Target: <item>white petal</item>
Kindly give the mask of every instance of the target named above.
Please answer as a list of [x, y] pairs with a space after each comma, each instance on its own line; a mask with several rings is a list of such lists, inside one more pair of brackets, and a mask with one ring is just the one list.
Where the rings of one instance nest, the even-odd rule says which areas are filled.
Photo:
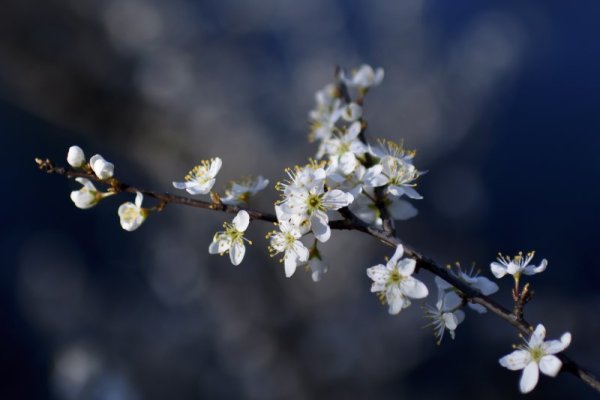
[[458, 321], [456, 317], [453, 313], [447, 313], [449, 312], [442, 314], [442, 320], [444, 321], [444, 325], [445, 325], [447, 329], [454, 330], [456, 329], [458, 325]]
[[173, 181], [172, 183], [175, 188], [180, 189], [185, 189], [189, 186], [187, 186], [187, 182], [177, 182]]
[[501, 264], [496, 262], [492, 262], [490, 265], [491, 271], [495, 277], [499, 279], [506, 275], [507, 271], [505, 266]]
[[436, 285], [438, 289], [438, 290], [442, 291], [449, 288], [454, 287], [441, 278], [437, 276], [434, 279]]
[[229, 252], [230, 256], [230, 259], [233, 265], [237, 266], [241, 263], [244, 257], [245, 253], [245, 247], [242, 241], [237, 241], [233, 242]]
[[523, 273], [527, 275], [531, 275], [536, 274], [542, 272], [546, 269], [548, 263], [546, 259], [543, 259], [539, 266], [531, 265], [527, 266], [523, 271]]
[[542, 324], [538, 324], [531, 336], [528, 342], [528, 347], [533, 348], [541, 346], [543, 342], [546, 335], [546, 332], [545, 328]]
[[528, 351], [522, 350], [516, 350], [511, 353], [503, 357], [499, 361], [500, 365], [510, 370], [519, 370], [525, 368], [527, 364], [531, 361], [531, 357]]
[[329, 191], [323, 195], [322, 201], [324, 206], [328, 209], [333, 210], [337, 210], [343, 207], [345, 207], [352, 203], [354, 199], [352, 195], [337, 189]]
[[388, 193], [389, 193], [394, 196], [399, 197], [401, 197], [405, 192], [404, 193], [404, 188], [396, 185], [389, 185], [387, 189]]
[[400, 285], [401, 290], [404, 295], [411, 298], [418, 299], [425, 298], [428, 294], [428, 290], [426, 286], [422, 282], [417, 279], [412, 277], [408, 277], [401, 282]]
[[384, 266], [384, 265], [381, 264], [374, 266], [367, 269], [367, 276], [375, 282], [381, 284], [385, 284], [388, 278], [390, 273], [388, 269]]
[[339, 167], [342, 173], [346, 175], [348, 175], [352, 173], [356, 167], [357, 165], [357, 161], [354, 153], [350, 152], [346, 152], [340, 157], [339, 162]]
[[210, 192], [216, 181], [214, 178], [206, 182], [201, 184], [196, 181], [186, 182], [186, 188], [187, 192], [193, 195], [202, 194], [206, 194]]
[[454, 291], [450, 291], [443, 296], [442, 301], [442, 309], [443, 311], [447, 311], [455, 309], [462, 303], [462, 298]]
[[296, 255], [297, 259], [301, 262], [305, 262], [308, 261], [309, 254], [309, 250], [299, 241], [295, 241], [293, 245], [293, 250]]
[[402, 275], [406, 277], [412, 275], [415, 269], [416, 265], [416, 261], [413, 259], [401, 259], [397, 264], [397, 268], [399, 273]]
[[136, 195], [135, 201], [135, 205], [139, 208], [141, 207], [143, 200], [143, 194], [141, 192], [137, 192]]
[[473, 287], [481, 291], [486, 296], [494, 293], [498, 291], [499, 289], [498, 285], [487, 278], [483, 277], [478, 277], [477, 279], [476, 277], [476, 282], [471, 285]]
[[213, 241], [209, 246], [209, 254], [218, 254], [222, 253], [219, 251], [219, 241]]
[[555, 354], [560, 352], [567, 348], [570, 344], [572, 339], [571, 334], [568, 332], [563, 334], [559, 340], [555, 340], [547, 341], [542, 344], [542, 348], [543, 348], [546, 354]]
[[468, 306], [472, 309], [480, 314], [483, 314], [487, 312], [487, 309], [483, 306], [479, 304], [469, 303]]
[[404, 308], [408, 306], [407, 302], [405, 298], [398, 287], [390, 287], [386, 292], [386, 300], [389, 306], [388, 312], [393, 315], [397, 314]]
[[389, 261], [388, 264], [392, 266], [395, 266], [402, 257], [404, 252], [403, 246], [402, 244], [398, 244], [396, 248], [394, 254]]
[[423, 198], [413, 187], [409, 186], [404, 186], [403, 189], [405, 194], [410, 198], [418, 200], [423, 199]]
[[323, 243], [329, 240], [330, 236], [331, 236], [331, 232], [330, 228], [328, 224], [328, 218], [326, 214], [321, 212], [316, 212], [310, 217], [311, 228], [314, 234], [316, 239]]
[[296, 270], [297, 266], [297, 261], [296, 257], [289, 253], [286, 253], [284, 260], [285, 274], [288, 278], [292, 276]]
[[209, 173], [211, 177], [215, 177], [218, 173], [221, 168], [222, 164], [222, 160], [218, 157], [215, 157], [211, 162], [209, 170]]
[[388, 207], [388, 210], [393, 219], [400, 220], [407, 220], [414, 217], [418, 214], [418, 210], [411, 204], [407, 201], [404, 200], [394, 199]]
[[247, 228], [249, 224], [250, 218], [249, 220], [249, 215], [245, 210], [241, 210], [241, 212], [240, 210], [234, 219], [233, 219], [232, 223], [236, 230], [240, 232], [244, 232]]
[[527, 393], [533, 390], [538, 382], [539, 376], [539, 371], [538, 364], [533, 361], [527, 365], [523, 371], [519, 386], [522, 393]]
[[553, 355], [546, 355], [541, 358], [539, 364], [539, 368], [541, 372], [548, 376], [555, 377], [558, 373], [562, 367], [562, 363], [559, 358]]

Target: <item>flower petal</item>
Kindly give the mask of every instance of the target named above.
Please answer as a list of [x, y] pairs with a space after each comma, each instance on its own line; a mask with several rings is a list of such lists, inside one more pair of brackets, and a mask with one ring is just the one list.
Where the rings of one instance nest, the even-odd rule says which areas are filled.
[[539, 347], [543, 344], [546, 333], [545, 327], [541, 324], [538, 324], [535, 329], [530, 338], [528, 342], [528, 346], [531, 348]]
[[[391, 259], [389, 260], [388, 264], [394, 266], [395, 266], [402, 257], [404, 252], [403, 246], [404, 245], [401, 244], [397, 245], [395, 252]], [[410, 275], [412, 272], [409, 273], [409, 274]]]
[[548, 376], [555, 377], [558, 373], [562, 367], [562, 363], [559, 358], [553, 355], [546, 355], [541, 358], [539, 362], [539, 368], [541, 372]]
[[399, 273], [404, 276], [407, 277], [411, 275], [414, 271], [416, 266], [416, 262], [414, 259], [410, 259], [406, 258], [401, 260], [397, 263], [397, 268]]
[[497, 262], [492, 262], [490, 265], [491, 271], [495, 277], [499, 279], [506, 275], [507, 271], [506, 266], [503, 265]]
[[351, 194], [336, 189], [329, 191], [323, 195], [322, 201], [324, 206], [328, 209], [333, 210], [337, 210], [343, 207], [347, 206], [353, 202], [354, 198]]
[[232, 221], [233, 226], [235, 227], [237, 231], [242, 232], [243, 232], [247, 229], [250, 220], [249, 215], [245, 210], [241, 210]]
[[391, 286], [386, 292], [386, 299], [389, 306], [388, 312], [393, 315], [398, 314], [402, 309], [407, 307], [410, 303], [402, 294], [400, 290], [397, 286]]
[[548, 263], [546, 259], [543, 259], [539, 266], [531, 265], [527, 266], [523, 271], [523, 273], [527, 275], [531, 275], [536, 274], [542, 272], [546, 269]]
[[519, 386], [522, 393], [527, 393], [533, 390], [538, 382], [539, 376], [539, 368], [537, 362], [531, 361], [525, 368], [523, 371]]
[[408, 277], [401, 282], [400, 285], [401, 290], [404, 295], [411, 298], [418, 299], [425, 298], [428, 294], [428, 290], [426, 286], [422, 282], [417, 279], [412, 277]]
[[384, 266], [384, 265], [381, 264], [371, 267], [366, 270], [367, 274], [367, 276], [375, 282], [381, 284], [385, 284], [388, 278], [390, 273], [388, 269]]
[[503, 357], [499, 361], [500, 365], [510, 370], [519, 370], [525, 368], [530, 361], [531, 361], [531, 357], [528, 351], [524, 350], [516, 350], [511, 353]]
[[284, 257], [285, 276], [288, 278], [292, 276], [296, 270], [297, 266], [297, 260], [295, 256], [289, 252], [288, 251]]
[[563, 334], [559, 340], [555, 340], [547, 341], [542, 344], [542, 348], [543, 348], [546, 354], [555, 354], [561, 352], [569, 346], [572, 338], [570, 333], [568, 332]]
[[321, 212], [315, 212], [310, 219], [312, 232], [314, 233], [316, 239], [323, 243], [329, 240], [330, 236], [331, 236], [331, 232], [330, 228], [328, 224], [328, 218], [326, 214]]
[[245, 253], [245, 247], [243, 243], [243, 241], [239, 240], [240, 241], [235, 240], [237, 241], [233, 242], [229, 251], [231, 263], [236, 266], [240, 264], [242, 261], [244, 257]]

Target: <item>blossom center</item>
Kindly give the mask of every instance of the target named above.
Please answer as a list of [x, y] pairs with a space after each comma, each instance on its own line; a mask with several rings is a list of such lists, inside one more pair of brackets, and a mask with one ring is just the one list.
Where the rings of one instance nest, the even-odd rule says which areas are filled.
[[397, 270], [393, 270], [395, 271], [392, 271], [388, 279], [388, 284], [395, 284], [400, 283], [403, 279], [404, 281], [404, 276], [402, 276]]
[[326, 211], [322, 201], [322, 195], [316, 194], [310, 194], [308, 197], [307, 201], [308, 209], [309, 213], [320, 210], [321, 211]]

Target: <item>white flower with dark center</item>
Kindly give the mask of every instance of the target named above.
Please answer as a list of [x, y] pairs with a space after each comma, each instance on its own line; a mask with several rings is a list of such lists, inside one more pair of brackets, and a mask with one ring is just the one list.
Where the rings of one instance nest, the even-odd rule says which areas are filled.
[[499, 360], [500, 365], [511, 370], [523, 370], [519, 385], [521, 393], [528, 393], [534, 389], [538, 381], [540, 371], [544, 374], [551, 377], [555, 377], [562, 367], [562, 363], [560, 359], [554, 355], [562, 351], [569, 346], [571, 339], [571, 334], [567, 332], [563, 334], [559, 340], [544, 341], [546, 333], [545, 327], [539, 323], [526, 344], [521, 346], [510, 354], [503, 357]]
[[90, 160], [90, 165], [97, 177], [103, 180], [108, 179], [112, 177], [114, 172], [114, 165], [106, 160], [100, 155], [96, 154], [97, 155], [92, 156]]
[[73, 202], [78, 208], [83, 209], [89, 209], [95, 205], [104, 198], [116, 194], [113, 192], [106, 192], [106, 193], [98, 191], [94, 185], [90, 180], [86, 178], [79, 177], [74, 179], [83, 186], [81, 189], [71, 192], [70, 197]]
[[79, 168], [83, 166], [86, 162], [85, 155], [82, 149], [78, 146], [71, 146], [68, 151], [67, 157], [67, 161], [71, 166], [75, 168]]
[[515, 282], [519, 280], [521, 274], [532, 275], [542, 272], [547, 268], [547, 260], [543, 259], [539, 265], [529, 265], [535, 254], [535, 251], [530, 251], [525, 257], [521, 251], [512, 259], [499, 253], [497, 260], [499, 261], [490, 263], [491, 270], [495, 277], [499, 279], [508, 274], [513, 275]]
[[352, 173], [359, 163], [356, 157], [362, 155], [367, 151], [367, 147], [365, 145], [358, 137], [362, 128], [361, 123], [358, 121], [351, 124], [344, 134], [334, 136], [325, 141], [325, 150], [333, 164], [337, 166], [342, 173], [346, 175]]
[[234, 219], [233, 219], [231, 224], [227, 222], [223, 224], [225, 231], [221, 231], [216, 233], [209, 247], [209, 253], [224, 255], [225, 253], [229, 253], [232, 264], [238, 266], [242, 261], [245, 254], [245, 248], [244, 241], [246, 241], [250, 244], [253, 244], [243, 236], [249, 224], [249, 214], [244, 210], [240, 210]]
[[422, 282], [411, 276], [416, 266], [416, 261], [413, 259], [400, 259], [403, 255], [403, 245], [398, 245], [392, 258], [384, 265], [380, 264], [367, 269], [367, 274], [373, 281], [371, 288], [371, 292], [376, 292], [380, 294], [380, 299], [389, 305], [389, 314], [397, 314], [411, 304], [410, 299], [418, 299], [425, 298], [428, 294], [428, 289]]
[[259, 176], [255, 179], [246, 179], [239, 182], [231, 182], [228, 188], [225, 189], [225, 196], [221, 198], [222, 203], [230, 205], [237, 205], [246, 204], [250, 198], [260, 191], [267, 187], [269, 180], [262, 177], [263, 176]]
[[184, 189], [189, 193], [193, 195], [202, 194], [208, 194], [216, 182], [216, 176], [220, 170], [222, 165], [222, 161], [218, 156], [209, 160], [204, 160], [198, 165], [193, 168], [185, 177], [185, 182], [173, 182], [173, 186], [178, 189]]
[[356, 87], [363, 90], [380, 84], [384, 77], [384, 72], [383, 68], [378, 68], [375, 70], [370, 66], [365, 64], [356, 69], [351, 70], [349, 75], [343, 70], [340, 77], [347, 86]]
[[288, 278], [292, 276], [296, 270], [297, 266], [308, 261], [309, 251], [299, 239], [303, 236], [300, 232], [292, 223], [285, 221], [278, 222], [279, 231], [270, 232], [267, 236], [270, 240], [269, 250], [272, 257], [280, 253], [284, 253], [283, 259], [285, 270], [285, 274]]
[[322, 242], [329, 240], [331, 233], [328, 223], [329, 219], [327, 212], [331, 210], [337, 210], [352, 203], [354, 197], [350, 194], [337, 189], [328, 191], [324, 191], [324, 182], [321, 180], [309, 187], [302, 187], [296, 188], [291, 191], [280, 205], [284, 213], [300, 215], [307, 218], [310, 222], [311, 229], [317, 239]]
[[420, 173], [413, 165], [393, 156], [386, 156], [379, 161], [383, 168], [382, 172], [388, 179], [387, 193], [393, 196], [398, 197], [405, 195], [413, 199], [422, 199], [422, 197], [414, 188], [414, 181], [419, 177]]
[[[457, 327], [464, 319], [465, 315], [463, 311], [459, 309], [462, 304], [462, 299], [453, 291], [447, 292], [438, 285], [438, 300], [435, 306], [425, 305], [425, 317], [432, 321], [427, 326], [434, 326], [434, 334], [437, 339], [437, 344], [440, 344], [447, 329], [452, 339], [455, 339], [455, 331]], [[438, 284], [437, 278], [435, 283]]]
[[135, 200], [135, 203], [128, 202], [124, 203], [120, 206], [118, 210], [118, 214], [120, 218], [120, 223], [123, 229], [129, 231], [133, 231], [137, 229], [145, 220], [149, 214], [149, 211], [146, 209], [141, 207], [143, 200], [143, 196], [141, 192], [137, 192]]

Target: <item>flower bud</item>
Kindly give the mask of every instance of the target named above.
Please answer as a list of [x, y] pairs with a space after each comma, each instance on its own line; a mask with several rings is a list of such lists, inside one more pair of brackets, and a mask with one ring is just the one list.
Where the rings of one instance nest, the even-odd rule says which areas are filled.
[[90, 165], [92, 169], [97, 176], [99, 178], [103, 180], [111, 178], [113, 175], [114, 169], [114, 165], [106, 160], [100, 155], [96, 153], [90, 160]]
[[69, 148], [67, 156], [67, 160], [69, 164], [70, 165], [75, 168], [80, 168], [85, 162], [86, 161], [84, 153], [82, 149], [78, 146], [74, 145]]

